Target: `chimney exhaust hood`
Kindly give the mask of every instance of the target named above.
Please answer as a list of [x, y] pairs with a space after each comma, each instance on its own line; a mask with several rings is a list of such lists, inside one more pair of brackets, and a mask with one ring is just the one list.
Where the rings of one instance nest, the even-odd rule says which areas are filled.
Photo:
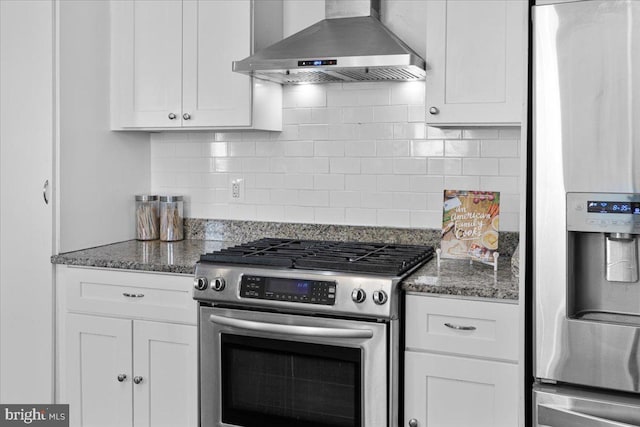
[[245, 74], [257, 78], [283, 84], [322, 83], [362, 81], [410, 81], [425, 80], [425, 61], [379, 21], [380, 0], [326, 0], [325, 10], [327, 18], [240, 61], [233, 61], [233, 71]]

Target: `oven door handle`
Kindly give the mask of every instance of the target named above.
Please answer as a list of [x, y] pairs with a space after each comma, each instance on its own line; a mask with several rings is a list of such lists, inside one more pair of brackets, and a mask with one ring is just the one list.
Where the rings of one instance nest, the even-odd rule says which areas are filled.
[[336, 328], [316, 327], [292, 325], [259, 322], [232, 318], [216, 315], [210, 315], [209, 321], [216, 324], [238, 328], [253, 331], [302, 336], [312, 337], [335, 338], [373, 338], [373, 331], [369, 329], [348, 329]]
[[557, 406], [541, 404], [538, 407], [538, 425], [547, 425], [553, 427], [633, 427], [633, 425], [586, 414]]

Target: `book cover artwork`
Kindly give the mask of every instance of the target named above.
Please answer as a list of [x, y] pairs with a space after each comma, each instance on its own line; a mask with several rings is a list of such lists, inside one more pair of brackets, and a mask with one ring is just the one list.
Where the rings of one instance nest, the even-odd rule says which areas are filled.
[[499, 192], [479, 191], [445, 190], [444, 195], [441, 249], [443, 258], [471, 259], [489, 263], [494, 261], [493, 254], [498, 250], [499, 224], [499, 209], [500, 201]]

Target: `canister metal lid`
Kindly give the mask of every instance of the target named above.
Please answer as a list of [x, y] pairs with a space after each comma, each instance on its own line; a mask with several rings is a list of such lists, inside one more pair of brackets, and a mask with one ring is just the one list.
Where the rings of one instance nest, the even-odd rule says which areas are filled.
[[156, 195], [135, 195], [135, 200], [138, 201], [147, 202], [152, 201], [156, 201], [158, 200], [158, 196]]
[[175, 195], [164, 195], [159, 197], [161, 203], [162, 202], [167, 202], [171, 203], [172, 202], [176, 202], [183, 201], [183, 196]]

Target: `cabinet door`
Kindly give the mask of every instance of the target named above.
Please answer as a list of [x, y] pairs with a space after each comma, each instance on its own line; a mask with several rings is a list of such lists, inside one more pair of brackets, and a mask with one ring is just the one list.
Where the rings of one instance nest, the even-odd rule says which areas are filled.
[[[133, 419], [131, 358], [132, 354], [132, 322], [129, 320], [70, 314], [66, 318], [66, 372], [65, 377], [67, 394], [65, 403], [70, 403], [70, 426], [101, 427], [121, 427], [132, 426]], [[120, 382], [118, 375], [126, 375]]]
[[464, 426], [485, 427], [512, 427], [518, 425], [518, 365], [506, 363], [414, 352], [405, 352], [405, 427], [411, 419], [418, 420], [418, 427], [460, 427]]
[[[54, 56], [52, 39], [55, 5], [53, 1], [0, 1], [0, 260], [0, 401], [4, 404], [47, 403], [52, 401], [53, 378], [52, 363], [54, 346], [51, 331], [53, 289], [51, 257], [53, 245], [53, 154]], [[48, 204], [43, 199], [43, 187], [45, 180], [49, 185], [47, 192]]]
[[176, 427], [197, 427], [197, 326], [141, 321], [134, 321], [134, 381], [141, 379], [140, 383], [134, 384], [134, 426], [139, 427]]
[[114, 103], [112, 107], [112, 127], [181, 127], [182, 56], [182, 19], [183, 13], [181, 0], [124, 0], [112, 2], [112, 71]]
[[184, 0], [184, 17], [183, 68], [184, 72], [183, 91], [183, 114], [190, 119], [182, 121], [183, 127], [251, 126], [251, 78], [241, 74], [232, 72], [232, 61], [242, 59], [250, 54], [251, 36], [251, 2], [247, 0]]
[[519, 125], [521, 121], [523, 94], [525, 90], [524, 68], [525, 62], [524, 38], [526, 29], [527, 2], [523, 0], [429, 0], [427, 4], [427, 58], [426, 97], [427, 123], [433, 125]]

